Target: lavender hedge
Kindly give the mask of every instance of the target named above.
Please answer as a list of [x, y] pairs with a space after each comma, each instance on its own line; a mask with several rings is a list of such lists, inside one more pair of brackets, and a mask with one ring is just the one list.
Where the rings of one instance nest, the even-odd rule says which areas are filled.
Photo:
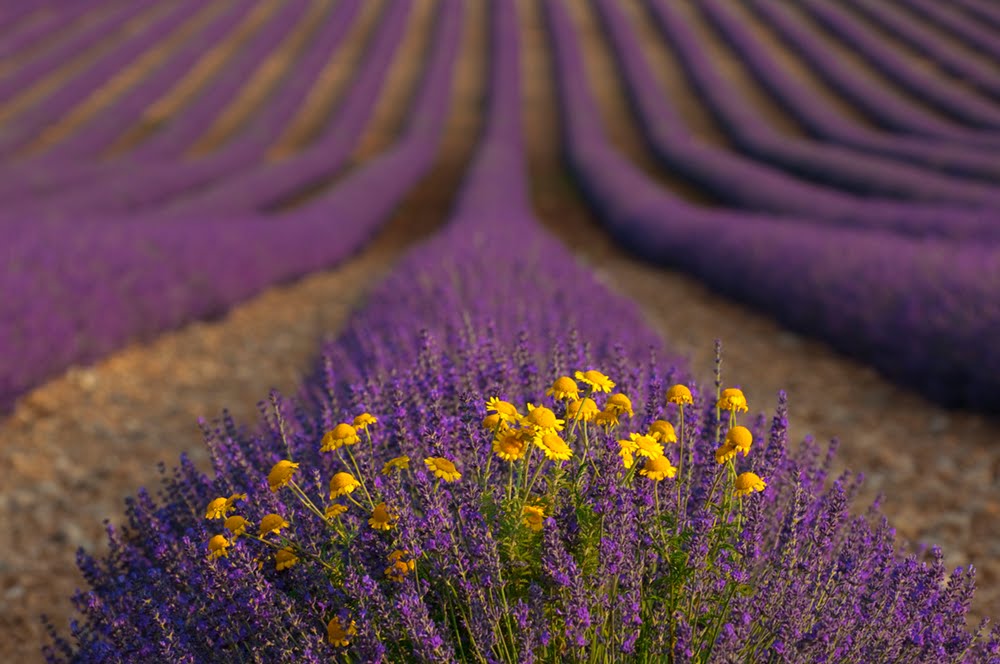
[[[246, 16], [246, 6], [235, 2], [229, 9], [214, 20], [201, 32], [186, 42], [170, 61], [153, 74], [144, 78], [122, 94], [101, 113], [96, 115], [79, 130], [39, 154], [28, 156], [5, 166], [0, 184], [0, 194], [9, 205], [19, 204], [36, 199], [42, 195], [51, 196], [82, 182], [94, 182], [102, 175], [112, 177], [121, 169], [121, 163], [97, 161], [99, 157], [122, 134], [123, 129], [138, 122], [144, 110], [182, 78], [205, 53], [206, 45], [219, 42]], [[127, 153], [120, 158], [129, 163], [132, 169], [141, 168], [141, 164], [133, 163]], [[190, 105], [179, 112], [188, 112]], [[182, 151], [189, 146], [182, 145]]]
[[[200, 160], [187, 164], [160, 164], [109, 180], [103, 186], [93, 189], [71, 191], [48, 202], [15, 206], [6, 214], [15, 215], [44, 211], [50, 217], [71, 209], [76, 214], [112, 214], [119, 215], [139, 213], [170, 218], [185, 218], [195, 215], [231, 215], [261, 210], [333, 174], [341, 167], [355, 147], [378, 95], [394, 53], [404, 32], [411, 3], [407, 0], [389, 5], [364, 62], [352, 82], [346, 97], [322, 135], [304, 150], [287, 159], [272, 164], [262, 163], [263, 154], [280, 128], [273, 113], [266, 114], [267, 125], [257, 124], [244, 134], [243, 140]], [[292, 107], [275, 99], [274, 103], [286, 114], [294, 111]], [[148, 151], [139, 146], [132, 158], [142, 159]], [[219, 109], [212, 103], [211, 112]]]
[[943, 403], [1000, 411], [1000, 353], [993, 341], [1000, 326], [1000, 301], [996, 284], [1000, 282], [1000, 257], [995, 248], [967, 243], [911, 239], [883, 232], [821, 227], [804, 220], [708, 210], [686, 204], [648, 179], [610, 147], [587, 85], [572, 31], [556, 18], [562, 14], [552, 8], [552, 39], [556, 58], [566, 157], [586, 195], [611, 232], [626, 246], [647, 259], [691, 272], [719, 291], [769, 313], [791, 328], [825, 339], [839, 349], [871, 364], [888, 376]]
[[747, 27], [730, 12], [725, 4], [712, 0], [706, 0], [697, 5], [708, 22], [733, 49], [760, 86], [764, 89], [811, 134], [830, 143], [917, 164], [923, 167], [994, 182], [1000, 174], [995, 159], [988, 151], [977, 150], [972, 146], [955, 146], [938, 139], [910, 136], [872, 130], [845, 117], [833, 110], [794, 77], [785, 72], [782, 65]]
[[150, 42], [162, 39], [190, 19], [192, 11], [197, 5], [192, 2], [179, 2], [137, 31], [116, 44], [82, 72], [41, 101], [9, 122], [0, 140], [0, 153], [11, 154], [28, 144], [48, 126], [86, 98], [149, 48]]
[[851, 0], [847, 4], [857, 15], [861, 16], [868, 22], [888, 32], [911, 48], [931, 60], [945, 72], [961, 80], [973, 88], [994, 99], [1000, 99], [1000, 76], [995, 69], [957, 49], [945, 38], [933, 31], [926, 23], [908, 15], [899, 9], [869, 0]]
[[300, 276], [343, 260], [361, 248], [405, 196], [432, 167], [446, 118], [461, 29], [460, 0], [442, 3], [433, 51], [406, 132], [391, 149], [359, 167], [326, 193], [279, 217], [195, 218], [165, 222], [140, 218], [116, 220], [88, 219], [29, 224], [0, 249], [0, 288], [11, 295], [0, 301], [0, 408], [8, 408], [16, 397], [46, 377], [74, 363], [90, 361], [130, 341], [148, 337], [192, 320], [216, 314], [268, 285]]
[[941, 6], [936, 3], [923, 0], [899, 0], [898, 4], [961, 41], [995, 59], [1000, 59], [1000, 46], [997, 42], [996, 32], [976, 21]]
[[[153, 0], [138, 0], [124, 6], [111, 9], [107, 16], [84, 29], [20, 68], [14, 73], [0, 82], [0, 102], [6, 102], [39, 79], [47, 75], [73, 57], [98, 43], [109, 34], [119, 29], [128, 21], [146, 11], [154, 4]], [[0, 136], [6, 135], [6, 129], [0, 126]]]
[[825, 2], [811, 0], [800, 5], [813, 19], [815, 23], [839, 39], [894, 84], [929, 106], [933, 107], [965, 125], [994, 130], [1000, 129], [1000, 110], [993, 104], [974, 93], [968, 92], [950, 81], [931, 77], [913, 67], [913, 63], [891, 46], [885, 44], [881, 36], [840, 8]]
[[27, 25], [17, 25], [22, 18], [38, 9], [37, 5], [22, 4], [13, 8], [14, 12], [6, 12], [0, 20], [0, 27], [5, 33], [0, 41], [0, 58], [18, 58], [17, 53], [70, 27], [82, 15], [96, 7], [77, 4], [51, 13], [45, 18], [35, 20]]
[[[853, 196], [828, 187], [813, 185], [752, 160], [706, 144], [691, 135], [666, 95], [662, 93], [629, 25], [615, 3], [596, 1], [626, 83], [626, 90], [639, 117], [641, 129], [657, 157], [673, 172], [689, 179], [711, 191], [714, 197], [741, 208], [812, 218], [839, 226], [884, 229], [919, 235], [927, 234], [966, 239], [996, 240], [1000, 235], [1000, 226], [993, 211]], [[670, 42], [682, 55], [681, 60], [703, 94], [710, 109], [720, 111], [727, 105], [727, 126], [759, 136], [760, 123], [738, 98], [725, 95], [725, 87], [681, 19], [664, 5], [655, 12]], [[874, 188], [880, 181], [896, 188], [905, 183], [912, 192], [966, 197], [966, 203], [974, 200], [999, 202], [1000, 189], [927, 176], [921, 177], [887, 167], [864, 169], [865, 156], [844, 156], [844, 161], [825, 164], [826, 168], [839, 165], [846, 173], [849, 163], [859, 165], [854, 179], [869, 175], [868, 186]]]
[[972, 569], [946, 571], [936, 550], [930, 563], [896, 554], [892, 530], [874, 507], [865, 515], [850, 516], [858, 479], [847, 474], [828, 483], [832, 453], [807, 442], [794, 456], [786, 448], [787, 417], [783, 398], [768, 430], [766, 418], [735, 424], [748, 405], [740, 389], [702, 393], [683, 371], [661, 359], [662, 347], [632, 303], [609, 292], [530, 217], [519, 121], [518, 39], [513, 2], [493, 3], [490, 113], [482, 144], [446, 230], [412, 251], [330, 346], [295, 401], [272, 395], [263, 426], [252, 434], [225, 417], [217, 429], [205, 428], [216, 477], [209, 480], [184, 459], [155, 500], [146, 490], [128, 504], [126, 528], [108, 527], [112, 552], [101, 560], [79, 553], [80, 566], [90, 587], [74, 598], [85, 619], [71, 627], [72, 642], [55, 634], [45, 654], [49, 662], [114, 662], [153, 658], [182, 662], [215, 661], [511, 662], [608, 660], [685, 662], [767, 658], [789, 661], [982, 661], [1000, 656], [1000, 632], [975, 638], [964, 630], [964, 613], [975, 582]]
[[964, 146], [993, 147], [1000, 145], [1000, 136], [992, 132], [966, 128], [933, 115], [896, 93], [862, 77], [816, 42], [809, 30], [784, 7], [770, 0], [749, 0], [748, 5], [767, 25], [775, 30], [786, 44], [811, 67], [813, 72], [874, 121], [890, 130], [947, 140]]
[[956, 0], [952, 5], [963, 11], [971, 18], [984, 23], [994, 29], [1000, 29], [1000, 9], [987, 2], [980, 0]]
[[[808, 214], [810, 210], [824, 211], [863, 223], [866, 216], [878, 227], [884, 218], [930, 215], [946, 218], [950, 213], [963, 214], [946, 208], [934, 211], [933, 206], [908, 204], [913, 201], [934, 201], [975, 205], [997, 205], [999, 188], [982, 183], [930, 172], [923, 168], [865, 154], [844, 146], [801, 140], [777, 132], [733, 89], [697, 39], [683, 14], [665, 3], [651, 3], [650, 13], [654, 23], [675, 53], [703, 103], [731, 139], [752, 158], [780, 166], [797, 176], [806, 175], [824, 184], [835, 185], [866, 196], [892, 196], [906, 198], [909, 203], [896, 207], [888, 200], [858, 199], [815, 187], [808, 188], [792, 177], [779, 181], [761, 165], [745, 164], [740, 167], [744, 172], [756, 170], [760, 175], [747, 175], [762, 186], [746, 187], [754, 192], [760, 189], [782, 190], [788, 198], [797, 198], [799, 205], [790, 211]], [[616, 50], [632, 83], [631, 87], [638, 101], [644, 101], [648, 124], [665, 125], [653, 109], [667, 103], [656, 91], [655, 80], [646, 65], [640, 68], [641, 52], [625, 23], [611, 20], [604, 22], [609, 30], [619, 24]], [[703, 11], [710, 11], [716, 3], [708, 2]], [[719, 163], [727, 158], [721, 156], [712, 160]], [[815, 201], [811, 207], [805, 199]]]

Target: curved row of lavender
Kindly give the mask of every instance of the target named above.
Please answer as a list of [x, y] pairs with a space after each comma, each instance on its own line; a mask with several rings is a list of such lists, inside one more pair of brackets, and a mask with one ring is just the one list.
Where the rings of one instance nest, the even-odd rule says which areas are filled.
[[945, 404], [970, 406], [995, 411], [1000, 409], [1000, 349], [993, 341], [1000, 326], [1000, 252], [994, 247], [927, 239], [919, 240], [879, 231], [829, 228], [804, 220], [701, 208], [682, 201], [644, 175], [610, 146], [587, 84], [572, 32], [555, 20], [551, 34], [556, 61], [567, 160], [594, 208], [620, 242], [645, 258], [691, 272], [721, 292], [768, 312], [790, 327], [824, 339], [842, 351], [862, 359], [893, 378]]
[[724, 3], [712, 0], [697, 3], [701, 13], [732, 49], [760, 86], [809, 133], [819, 139], [860, 151], [894, 158], [947, 172], [995, 182], [1000, 173], [995, 159], [988, 150], [978, 150], [973, 146], [956, 146], [939, 139], [931, 139], [873, 130], [837, 112], [785, 70], [782, 64]]
[[946, 31], [953, 37], [995, 59], [1000, 59], [1000, 46], [997, 42], [996, 31], [988, 29], [977, 21], [956, 13], [941, 5], [932, 1], [924, 0], [899, 0], [899, 4], [928, 22]]
[[913, 63], [885, 43], [880, 35], [845, 11], [829, 3], [816, 0], [811, 0], [800, 5], [815, 24], [837, 38], [866, 61], [888, 81], [933, 108], [965, 125], [994, 130], [1000, 129], [1000, 110], [988, 101], [950, 81], [928, 76], [914, 67]]
[[[936, 165], [911, 165], [894, 159], [859, 153], [850, 147], [787, 136], [773, 128], [733, 87], [702, 45], [697, 40], [685, 16], [667, 3], [651, 3], [650, 12], [653, 22], [676, 55], [704, 107], [711, 113], [723, 130], [749, 158], [780, 167], [797, 177], [807, 176], [823, 184], [845, 189], [853, 194], [904, 198], [908, 202], [942, 202], [970, 205], [997, 205], [996, 179], [990, 184], [942, 174]], [[875, 209], [875, 219], [912, 213], [946, 215], [950, 211], [925, 207], [925, 212], [914, 211], [914, 204], [894, 207], [876, 198], [862, 201], [855, 197], [836, 196], [815, 187], [807, 189], [786, 178], [787, 185], [781, 186], [762, 164], [755, 169], [771, 181], [771, 188], [786, 191], [789, 196], [796, 194], [801, 203], [808, 199], [815, 200], [816, 205], [801, 207], [794, 211], [827, 208], [840, 217], [864, 218], [866, 209]], [[648, 67], [640, 67], [641, 52], [634, 40], [623, 37], [614, 40], [636, 97], [658, 97], [645, 101], [647, 125], [654, 116], [659, 125], [664, 121], [654, 108], [668, 102], [655, 94], [656, 86]], [[715, 2], [702, 4], [706, 12], [719, 7]], [[609, 29], [620, 21], [605, 22]], [[616, 32], [625, 33], [629, 29], [623, 26]]]
[[979, 21], [983, 21], [995, 30], [1000, 30], [1000, 8], [982, 0], [955, 0], [954, 6], [963, 10], [969, 17]]
[[0, 19], [0, 30], [3, 30], [3, 35], [0, 39], [0, 58], [15, 58], [19, 56], [19, 52], [34, 46], [60, 32], [71, 27], [80, 16], [95, 10], [100, 10], [100, 6], [77, 4], [57, 12], [52, 12], [40, 19], [22, 22], [26, 15], [42, 7], [23, 3], [13, 7], [14, 12], [5, 13]]
[[897, 8], [871, 0], [850, 0], [844, 4], [851, 9], [853, 13], [894, 36], [918, 53], [931, 60], [949, 74], [958, 78], [982, 93], [994, 99], [1000, 99], [1000, 73], [974, 57], [952, 47], [947, 39], [936, 33], [926, 25]]
[[[51, 193], [76, 182], [95, 179], [102, 172], [108, 172], [113, 164], [96, 162], [122, 133], [124, 129], [137, 123], [146, 109], [184, 77], [206, 53], [206, 46], [218, 43], [246, 18], [247, 4], [235, 2], [200, 32], [190, 37], [179, 51], [174, 52], [167, 63], [116, 98], [105, 110], [81, 125], [78, 131], [42, 151], [3, 165], [3, 177], [0, 181], [0, 196], [10, 203]], [[178, 149], [183, 152], [188, 146], [181, 144]]]
[[[735, 546], [722, 552], [711, 545], [716, 516], [704, 502], [717, 467], [713, 451], [722, 432], [715, 400], [695, 387], [691, 406], [680, 413], [693, 446], [688, 493], [664, 492], [665, 512], [679, 515], [682, 496], [692, 507], [677, 525], [680, 545], [666, 557], [657, 539], [660, 499], [649, 484], [622, 485], [614, 435], [596, 435], [594, 466], [581, 474], [577, 499], [537, 523], [541, 535], [511, 541], [501, 512], [503, 482], [475, 482], [493, 451], [480, 424], [488, 396], [535, 402], [555, 376], [597, 366], [611, 373], [638, 407], [630, 425], [647, 428], [659, 416], [675, 418], [678, 407], [664, 408], [663, 391], [676, 382], [691, 384], [690, 375], [663, 357], [662, 343], [646, 326], [635, 304], [608, 291], [531, 217], [521, 135], [518, 48], [514, 2], [492, 2], [491, 91], [486, 131], [447, 228], [411, 251], [324, 353], [295, 401], [272, 395], [262, 428], [250, 433], [225, 417], [216, 430], [205, 427], [216, 479], [201, 475], [185, 457], [155, 499], [147, 490], [128, 502], [126, 528], [108, 528], [112, 552], [101, 560], [79, 552], [79, 564], [90, 587], [74, 598], [84, 620], [71, 626], [71, 640], [56, 636], [45, 652], [48, 662], [205, 661], [512, 662], [585, 661], [596, 651], [603, 661], [852, 661], [977, 662], [1000, 657], [1000, 631], [974, 639], [965, 629], [965, 609], [974, 589], [973, 569], [946, 570], [936, 550], [929, 563], [896, 554], [892, 530], [874, 507], [862, 516], [849, 516], [858, 477], [828, 477], [833, 452], [808, 443], [794, 456], [786, 448], [787, 413], [783, 398], [769, 428], [762, 415], [750, 424], [759, 450], [740, 464], [769, 478], [764, 494], [749, 497], [742, 522], [731, 524]], [[325, 431], [363, 411], [376, 415], [371, 451], [351, 467], [394, 512], [391, 525], [347, 505], [333, 540], [312, 512], [293, 500], [268, 469], [293, 458], [303, 494], [326, 495], [325, 476], [347, 468], [319, 451]], [[331, 571], [296, 556], [286, 570], [245, 538], [228, 544], [226, 555], [211, 563], [206, 545], [218, 528], [204, 510], [218, 495], [229, 496], [255, 524], [268, 512], [278, 512], [292, 541], [321, 543]], [[441, 455], [462, 469], [443, 484], [421, 469], [379, 477], [381, 463], [401, 453], [414, 461]], [[698, 609], [672, 611], [657, 589], [675, 588]], [[416, 563], [394, 578], [385, 571], [386, 561], [403, 549]], [[547, 460], [538, 458], [517, 477], [542, 469]]]
[[[146, 204], [152, 204], [171, 194], [181, 194], [184, 189], [219, 177], [247, 162], [235, 160], [223, 164], [220, 154], [190, 163], [179, 163], [185, 149], [195, 143], [215, 118], [224, 111], [278, 43], [289, 33], [308, 8], [306, 0], [290, 0], [281, 5], [272, 17], [253, 37], [248, 45], [208, 86], [204, 86], [194, 104], [129, 152], [127, 156], [109, 163], [85, 164], [69, 163], [68, 180], [58, 175], [59, 191], [49, 187], [46, 196], [25, 198], [7, 208], [5, 215], [15, 217], [43, 213], [47, 216], [65, 214], [71, 209], [75, 215], [83, 213], [129, 212]], [[258, 154], [248, 155], [252, 163], [257, 161], [266, 149], [266, 145], [256, 145]], [[100, 186], [92, 187], [95, 175], [101, 175]], [[249, 144], [252, 134], [248, 132], [244, 138]]]
[[[961, 207], [918, 203], [923, 191], [927, 198], [951, 196], [966, 203], [1000, 203], [1000, 188], [927, 174], [917, 169], [895, 169], [895, 162], [881, 163], [844, 149], [837, 153], [838, 161], [828, 160], [822, 146], [812, 150], [818, 168], [827, 174], [839, 167], [841, 173], [853, 172], [855, 182], [869, 175], [866, 183], [873, 188], [880, 182], [915, 201], [863, 197], [807, 182], [756, 161], [710, 145], [693, 136], [660, 88], [641, 50], [636, 34], [615, 2], [595, 0], [644, 136], [666, 168], [699, 184], [715, 198], [737, 208], [810, 218], [837, 226], [893, 230], [907, 234], [996, 241], [1000, 234], [993, 210], [972, 210]], [[745, 112], [746, 104], [735, 95], [727, 95], [726, 87], [683, 19], [665, 5], [658, 5], [656, 15], [700, 91], [704, 93], [706, 108], [720, 111], [726, 106], [727, 125], [760, 137], [764, 125]], [[792, 149], [796, 141], [780, 138], [774, 133], [774, 143]]]
[[189, 321], [215, 315], [269, 285], [333, 265], [359, 250], [433, 164], [449, 107], [451, 86], [461, 27], [454, 0], [441, 2], [434, 44], [405, 132], [391, 148], [344, 177], [335, 187], [282, 216], [198, 217], [175, 221], [143, 223], [142, 217], [118, 220], [86, 219], [51, 223], [14, 236], [0, 250], [0, 288], [6, 295], [0, 302], [0, 404], [8, 407], [19, 394], [72, 363], [93, 360], [133, 339], [149, 337]]
[[169, 34], [190, 20], [192, 11], [198, 5], [192, 1], [182, 1], [175, 4], [103, 53], [83, 74], [74, 77], [32, 108], [30, 113], [23, 113], [13, 121], [7, 123], [0, 138], [0, 154], [13, 154], [32, 140], [34, 136], [82, 101], [117, 74], [127, 65], [148, 49], [150, 42], [159, 39], [169, 38]]
[[808, 63], [814, 72], [875, 122], [890, 130], [952, 141], [965, 146], [994, 149], [1000, 145], [1000, 136], [993, 132], [965, 127], [942, 118], [911, 103], [899, 93], [883, 87], [861, 76], [815, 40], [806, 26], [781, 3], [770, 0], [750, 0], [747, 4], [767, 25], [776, 31], [787, 46]]

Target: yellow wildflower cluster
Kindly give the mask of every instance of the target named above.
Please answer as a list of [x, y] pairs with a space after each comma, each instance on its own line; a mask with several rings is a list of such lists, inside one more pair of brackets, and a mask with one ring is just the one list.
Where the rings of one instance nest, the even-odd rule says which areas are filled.
[[401, 550], [397, 549], [392, 552], [388, 557], [390, 565], [385, 571], [386, 577], [395, 582], [402, 583], [407, 574], [415, 569], [415, 560], [410, 557], [409, 553], [406, 549]]
[[[739, 453], [745, 457], [750, 453], [753, 442], [752, 432], [746, 427], [735, 424], [736, 412], [748, 412], [748, 404], [745, 396], [739, 388], [727, 388], [722, 391], [716, 405], [721, 410], [725, 410], [730, 412], [731, 425], [722, 444], [715, 452], [716, 461], [720, 464], [726, 464], [732, 462]], [[744, 496], [756, 492], [763, 491], [767, 483], [754, 472], [743, 472], [733, 479], [734, 496]], [[735, 475], [735, 470], [729, 471]]]

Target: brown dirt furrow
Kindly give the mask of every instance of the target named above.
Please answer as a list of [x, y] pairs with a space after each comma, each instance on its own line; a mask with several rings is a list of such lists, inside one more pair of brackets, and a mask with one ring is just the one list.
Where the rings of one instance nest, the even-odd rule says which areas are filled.
[[[253, 424], [257, 419], [256, 405], [273, 387], [290, 394], [314, 361], [320, 338], [335, 333], [406, 248], [431, 232], [443, 221], [478, 136], [485, 75], [485, 5], [470, 3], [444, 144], [434, 169], [407, 198], [375, 240], [357, 256], [335, 268], [269, 290], [234, 308], [221, 320], [195, 323], [164, 335], [152, 343], [134, 345], [90, 367], [75, 368], [24, 397], [10, 417], [0, 423], [0, 463], [6, 470], [0, 503], [0, 619], [0, 661], [39, 662], [43, 631], [37, 616], [45, 611], [63, 626], [73, 614], [68, 598], [83, 582], [74, 566], [74, 553], [78, 546], [104, 552], [102, 518], [120, 519], [123, 499], [141, 486], [158, 487], [157, 462], [172, 462], [185, 451], [204, 469], [208, 466], [196, 418], [215, 418], [225, 406], [239, 422]], [[392, 129], [374, 125], [367, 131], [384, 135]]]
[[756, 411], [773, 412], [779, 389], [789, 393], [791, 439], [796, 442], [808, 434], [822, 441], [840, 437], [839, 467], [864, 472], [867, 478], [862, 504], [885, 492], [884, 510], [903, 541], [941, 545], [949, 566], [975, 564], [980, 588], [972, 607], [972, 617], [1000, 616], [1000, 531], [994, 527], [1000, 515], [1000, 448], [994, 439], [998, 422], [977, 414], [948, 412], [881, 378], [871, 369], [834, 352], [824, 344], [792, 334], [766, 316], [716, 294], [688, 275], [637, 261], [615, 246], [562, 173], [556, 140], [558, 121], [539, 7], [535, 0], [521, 0], [526, 32], [525, 68], [528, 72], [525, 112], [536, 208], [545, 225], [562, 238], [599, 277], [617, 291], [640, 302], [648, 320], [680, 356], [688, 357], [695, 374], [707, 383], [711, 376], [714, 338], [723, 340], [725, 382], [742, 385]]

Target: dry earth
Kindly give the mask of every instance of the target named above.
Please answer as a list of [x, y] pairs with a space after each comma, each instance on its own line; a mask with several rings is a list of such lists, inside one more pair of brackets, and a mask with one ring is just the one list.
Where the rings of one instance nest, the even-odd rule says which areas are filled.
[[[73, 566], [74, 548], [103, 549], [101, 519], [120, 515], [122, 498], [157, 482], [156, 464], [186, 451], [205, 467], [197, 418], [213, 418], [226, 406], [242, 423], [256, 421], [256, 405], [272, 387], [290, 392], [313, 360], [320, 337], [334, 333], [402, 251], [442, 222], [476, 137], [482, 100], [484, 27], [482, 3], [473, 3], [447, 137], [438, 165], [370, 246], [342, 266], [266, 291], [219, 320], [195, 323], [145, 344], [134, 345], [90, 367], [74, 368], [26, 396], [0, 427], [0, 462], [5, 470], [0, 506], [0, 642], [0, 661], [38, 661], [42, 631], [37, 616], [45, 610], [63, 625], [72, 612], [66, 598], [82, 583]], [[743, 384], [756, 410], [771, 411], [779, 388], [789, 392], [793, 440], [810, 433], [823, 440], [841, 437], [840, 465], [866, 472], [869, 499], [879, 490], [888, 494], [884, 509], [906, 541], [940, 543], [951, 565], [976, 564], [981, 588], [973, 607], [975, 616], [1000, 615], [1000, 533], [994, 526], [1000, 515], [1000, 449], [993, 439], [997, 422], [973, 414], [943, 411], [823, 346], [783, 330], [771, 320], [716, 295], [689, 277], [637, 262], [616, 248], [589, 214], [559, 165], [553, 90], [537, 0], [520, 1], [525, 32], [525, 117], [538, 216], [611, 286], [641, 303], [649, 321], [703, 378], [710, 375], [713, 339], [724, 341], [726, 380]], [[607, 75], [613, 67], [590, 12], [578, 2], [573, 15], [587, 36], [588, 66], [617, 145], [666, 185], [697, 199], [685, 185], [659, 173], [634, 132], [616, 83]], [[366, 157], [388, 145], [404, 119], [398, 86], [408, 86], [406, 68], [426, 41], [416, 40], [393, 70], [393, 91], [385, 92], [356, 158]], [[675, 95], [689, 93], [682, 78], [661, 69], [660, 78]], [[314, 129], [316, 120], [301, 116], [287, 146]], [[711, 141], [725, 144], [709, 121], [691, 123]], [[342, 85], [342, 69], [331, 67], [327, 82], [333, 91]], [[334, 96], [317, 97], [313, 107], [318, 116], [334, 103]], [[635, 21], [642, 15], [631, 1], [624, 3]], [[687, 118], [698, 112], [690, 103], [683, 111]], [[640, 33], [645, 41], [656, 33], [645, 29]]]

